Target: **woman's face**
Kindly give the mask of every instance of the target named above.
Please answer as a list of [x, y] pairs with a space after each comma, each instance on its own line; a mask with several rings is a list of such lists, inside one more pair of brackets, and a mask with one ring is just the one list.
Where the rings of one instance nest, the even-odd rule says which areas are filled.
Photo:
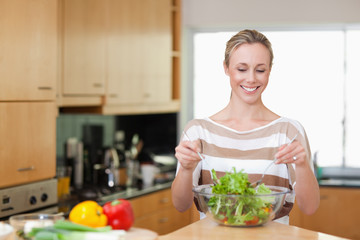
[[270, 54], [268, 49], [264, 45], [257, 43], [250, 44], [244, 43], [232, 52], [228, 67], [224, 64], [225, 73], [230, 77], [230, 83], [232, 90], [232, 97], [235, 97], [249, 104], [254, 104], [261, 101], [261, 95], [267, 85], [271, 69], [270, 64]]

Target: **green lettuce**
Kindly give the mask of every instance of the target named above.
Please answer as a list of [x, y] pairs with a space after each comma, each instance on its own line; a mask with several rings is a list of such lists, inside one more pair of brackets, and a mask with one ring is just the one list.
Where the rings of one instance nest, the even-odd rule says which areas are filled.
[[[272, 202], [275, 197], [255, 197], [256, 195], [263, 194], [272, 194], [271, 190], [263, 184], [259, 185], [256, 189], [252, 186], [248, 179], [248, 175], [241, 170], [238, 173], [234, 167], [231, 172], [227, 172], [223, 177], [219, 178], [216, 176], [216, 172], [212, 169], [212, 177], [217, 184], [212, 187], [212, 193], [216, 194], [210, 198], [208, 203], [209, 209], [217, 220], [227, 225], [258, 225], [267, 221], [272, 210]], [[232, 197], [223, 195], [236, 195]], [[251, 197], [241, 197], [242, 195]]]

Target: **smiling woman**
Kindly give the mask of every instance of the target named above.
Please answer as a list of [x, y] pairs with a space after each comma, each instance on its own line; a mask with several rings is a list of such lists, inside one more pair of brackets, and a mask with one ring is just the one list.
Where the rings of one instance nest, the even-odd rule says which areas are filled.
[[[316, 153], [319, 166], [339, 166], [360, 167], [360, 163], [355, 154], [357, 147], [355, 137], [360, 135], [360, 128], [357, 123], [360, 117], [358, 104], [360, 96], [356, 92], [360, 87], [358, 82], [359, 74], [355, 67], [360, 60], [360, 47], [355, 43], [360, 41], [360, 30], [343, 30], [329, 31], [269, 31], [263, 32], [272, 43], [272, 47], [275, 53], [274, 60], [267, 89], [264, 93], [263, 98], [267, 106], [275, 112], [283, 116], [288, 116], [299, 120], [307, 130], [312, 153]], [[218, 32], [214, 33], [194, 33], [194, 118], [201, 118], [213, 114], [226, 105], [230, 96], [230, 89], [228, 78], [224, 72], [222, 60], [225, 42], [236, 32]], [[250, 93], [252, 86], [244, 86]], [[206, 85], [206, 92], [202, 89]]]

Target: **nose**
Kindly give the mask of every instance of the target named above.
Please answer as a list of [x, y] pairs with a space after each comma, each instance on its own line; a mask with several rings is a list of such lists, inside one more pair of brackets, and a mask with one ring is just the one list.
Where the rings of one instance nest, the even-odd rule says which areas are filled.
[[256, 76], [255, 71], [249, 71], [248, 74], [246, 81], [250, 83], [252, 83], [256, 82]]

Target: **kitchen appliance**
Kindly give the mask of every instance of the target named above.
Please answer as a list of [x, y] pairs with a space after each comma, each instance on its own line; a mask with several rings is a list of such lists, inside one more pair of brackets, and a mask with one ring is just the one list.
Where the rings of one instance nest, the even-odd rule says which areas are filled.
[[119, 158], [117, 152], [115, 148], [107, 148], [104, 150], [104, 154], [102, 162], [97, 164], [94, 164], [93, 169], [94, 167], [94, 185], [99, 187], [99, 191], [103, 194], [110, 193], [117, 191], [121, 189], [120, 182], [120, 165]]
[[88, 186], [93, 186], [95, 181], [94, 177], [94, 164], [101, 164], [103, 156], [103, 125], [91, 125], [87, 124], [83, 126], [83, 137], [84, 157], [83, 162], [84, 160], [84, 184]]
[[67, 139], [65, 147], [65, 164], [66, 166], [71, 168], [71, 186], [76, 188], [77, 189], [81, 189], [83, 186], [83, 179], [84, 181], [83, 172], [84, 172], [83, 168], [84, 164], [83, 159], [83, 143], [76, 138], [72, 137]]
[[6, 188], [0, 189], [0, 220], [8, 217], [12, 215], [20, 213], [40, 211], [43, 213], [57, 213], [58, 209], [57, 202], [58, 204], [57, 193], [57, 179], [48, 179], [42, 181]]

